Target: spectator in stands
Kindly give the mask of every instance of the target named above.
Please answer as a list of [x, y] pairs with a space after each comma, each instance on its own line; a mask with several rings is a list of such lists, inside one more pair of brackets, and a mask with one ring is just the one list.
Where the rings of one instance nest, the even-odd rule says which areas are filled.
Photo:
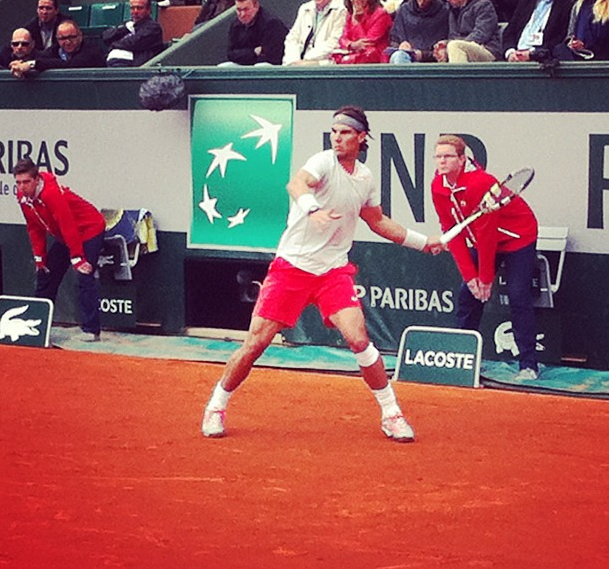
[[194, 29], [214, 18], [234, 5], [235, 0], [207, 0], [202, 3], [201, 9], [194, 23]]
[[511, 19], [503, 33], [503, 47], [505, 59], [510, 62], [529, 61], [540, 61], [548, 58], [555, 46], [562, 42], [566, 35], [573, 0], [520, 0]]
[[103, 32], [103, 39], [110, 49], [107, 58], [107, 66], [112, 67], [135, 67], [141, 65], [159, 53], [164, 49], [163, 34], [161, 26], [151, 18], [151, 0], [130, 0], [131, 20]]
[[339, 51], [333, 54], [334, 61], [339, 64], [358, 64], [387, 62], [385, 51], [389, 43], [389, 34], [393, 21], [391, 17], [381, 5], [379, 0], [344, 0], [348, 13], [343, 33], [339, 41]]
[[500, 30], [496, 10], [491, 0], [447, 0], [450, 5], [449, 12], [449, 30], [448, 41], [439, 42], [434, 49], [434, 56], [438, 61], [456, 63], [495, 61], [502, 58]]
[[14, 61], [10, 66], [11, 71], [14, 76], [19, 77], [33, 72], [59, 68], [93, 68], [106, 66], [105, 54], [97, 44], [86, 42], [78, 25], [70, 20], [64, 20], [57, 28], [57, 46], [53, 46], [41, 53], [36, 58], [29, 61]]
[[332, 63], [331, 54], [337, 47], [346, 22], [347, 12], [343, 0], [309, 0], [300, 6], [295, 21], [286, 38], [283, 65], [326, 65]]
[[415, 61], [431, 62], [436, 60], [433, 54], [433, 46], [438, 42], [448, 37], [448, 4], [443, 0], [409, 0], [402, 4], [396, 14], [390, 34], [390, 45], [395, 49], [390, 58], [390, 64], [403, 64]]
[[37, 7], [37, 16], [25, 25], [24, 27], [29, 30], [35, 43], [36, 49], [40, 51], [47, 49], [53, 45], [57, 45], [56, 38], [57, 27], [66, 17], [60, 12], [58, 0], [39, 0]]
[[555, 47], [554, 52], [555, 57], [562, 60], [609, 60], [609, 0], [577, 0], [573, 7], [568, 28], [568, 35], [564, 42]]
[[258, 0], [236, 0], [236, 17], [230, 27], [227, 53], [229, 61], [221, 64], [219, 66], [242, 65], [281, 65], [283, 56], [285, 38], [288, 32], [287, 26], [276, 16], [261, 6]]
[[26, 28], [18, 28], [13, 32], [10, 46], [3, 47], [0, 53], [0, 69], [9, 69], [12, 62], [26, 62], [30, 61], [36, 57], [37, 51], [31, 34]]

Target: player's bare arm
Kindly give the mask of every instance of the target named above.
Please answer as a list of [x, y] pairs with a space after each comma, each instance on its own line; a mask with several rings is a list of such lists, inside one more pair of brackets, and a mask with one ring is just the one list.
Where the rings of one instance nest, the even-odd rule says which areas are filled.
[[380, 206], [362, 208], [360, 212], [360, 216], [370, 228], [374, 232], [388, 240], [398, 244], [402, 244], [406, 238], [407, 230], [399, 224], [384, 214]]
[[439, 237], [434, 237], [430, 238], [413, 230], [405, 228], [384, 214], [382, 210], [381, 206], [361, 208], [360, 216], [375, 233], [397, 244], [416, 249], [420, 251], [431, 252], [435, 250], [439, 244]]
[[287, 189], [290, 196], [298, 205], [304, 211], [309, 214], [310, 218], [317, 224], [323, 225], [342, 216], [332, 210], [328, 210], [322, 209], [315, 196], [315, 191], [319, 183], [318, 179], [304, 169], [300, 169], [287, 185]]
[[319, 182], [315, 177], [304, 169], [300, 169], [287, 184], [287, 191], [292, 199], [297, 202], [300, 197], [306, 194], [314, 194]]

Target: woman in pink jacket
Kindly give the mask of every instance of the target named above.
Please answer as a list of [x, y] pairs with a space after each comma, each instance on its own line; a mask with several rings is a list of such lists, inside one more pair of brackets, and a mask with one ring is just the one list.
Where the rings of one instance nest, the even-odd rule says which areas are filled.
[[389, 34], [393, 21], [391, 17], [380, 4], [379, 0], [344, 0], [348, 13], [345, 27], [339, 42], [340, 49], [333, 56], [336, 63], [341, 64], [385, 63], [389, 60], [383, 51], [389, 46]]

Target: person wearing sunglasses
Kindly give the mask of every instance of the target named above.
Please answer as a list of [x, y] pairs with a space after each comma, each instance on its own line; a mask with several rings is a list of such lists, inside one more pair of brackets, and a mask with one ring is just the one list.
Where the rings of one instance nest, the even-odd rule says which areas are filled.
[[24, 27], [29, 30], [38, 50], [42, 51], [56, 44], [57, 29], [60, 23], [67, 18], [60, 12], [58, 0], [38, 0], [37, 9], [37, 16], [28, 22]]
[[105, 54], [98, 44], [86, 41], [81, 30], [77, 24], [70, 20], [64, 20], [57, 29], [57, 45], [44, 50], [38, 57], [29, 61], [15, 61], [10, 64], [11, 73], [16, 77], [20, 78], [33, 72], [39, 72], [48, 69], [91, 68], [106, 67]]
[[9, 46], [5, 46], [0, 52], [0, 69], [8, 69], [14, 62], [29, 61], [35, 58], [37, 54], [35, 49], [35, 45], [30, 32], [24, 28], [18, 28], [13, 32], [11, 41]]

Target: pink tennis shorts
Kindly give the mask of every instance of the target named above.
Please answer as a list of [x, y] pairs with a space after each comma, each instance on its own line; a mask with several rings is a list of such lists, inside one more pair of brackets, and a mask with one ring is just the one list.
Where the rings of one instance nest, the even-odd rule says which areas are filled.
[[284, 324], [288, 327], [293, 327], [307, 304], [313, 304], [318, 307], [326, 326], [331, 327], [330, 316], [345, 308], [361, 306], [354, 287], [354, 276], [357, 272], [356, 267], [351, 263], [318, 276], [298, 269], [282, 258], [277, 258], [270, 264], [268, 273], [263, 283], [253, 312], [253, 316], [258, 316]]

